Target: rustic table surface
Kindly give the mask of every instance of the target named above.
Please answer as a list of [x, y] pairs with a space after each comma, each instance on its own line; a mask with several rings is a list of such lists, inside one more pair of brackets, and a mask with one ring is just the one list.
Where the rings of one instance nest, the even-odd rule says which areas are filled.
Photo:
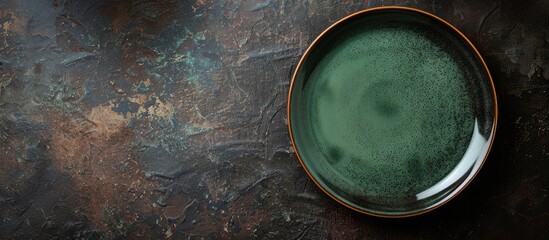
[[[237, 238], [294, 239], [549, 239], [549, 2], [544, 0], [452, 1], [320, 1], [252, 0], [222, 1], [202, 0], [120, 1], [78, 0], [0, 0], [0, 238], [32, 239], [73, 238], [95, 239], [146, 238], [200, 239]], [[348, 14], [371, 7], [383, 5], [399, 5], [415, 7], [439, 15], [461, 29], [480, 50], [493, 74], [500, 103], [500, 119], [495, 145], [482, 171], [468, 188], [454, 200], [433, 212], [407, 219], [381, 219], [356, 213], [341, 206], [322, 193], [306, 175], [292, 150], [286, 126], [287, 93], [292, 70], [308, 45], [323, 29]]]

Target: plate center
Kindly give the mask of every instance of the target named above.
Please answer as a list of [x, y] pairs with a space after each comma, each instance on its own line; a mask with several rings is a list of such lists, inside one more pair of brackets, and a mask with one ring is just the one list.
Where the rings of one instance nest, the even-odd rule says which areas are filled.
[[305, 92], [309, 97], [307, 103], [307, 114], [312, 136], [325, 160], [315, 164], [318, 172], [338, 188], [369, 199], [388, 199], [409, 198], [431, 187], [440, 181], [454, 169], [466, 151], [472, 135], [474, 122], [472, 98], [467, 93], [467, 82], [458, 62], [422, 31], [394, 24], [386, 26], [377, 26], [355, 32], [333, 46], [312, 71]]

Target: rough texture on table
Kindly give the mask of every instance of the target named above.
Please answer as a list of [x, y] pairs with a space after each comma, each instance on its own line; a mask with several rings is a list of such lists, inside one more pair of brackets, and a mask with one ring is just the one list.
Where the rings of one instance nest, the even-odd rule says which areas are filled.
[[[3, 238], [35, 239], [66, 238], [103, 239], [138, 238], [158, 239], [165, 238], [360, 239], [462, 239], [466, 238], [509, 239], [549, 239], [549, 92], [549, 2], [541, 0], [513, 1], [308, 1], [265, 0], [217, 1], [206, 0], [184, 1], [0, 0], [0, 232]], [[366, 216], [344, 208], [323, 194], [305, 174], [292, 151], [284, 119], [291, 71], [308, 45], [323, 29], [344, 16], [363, 9], [382, 5], [400, 5], [416, 7], [441, 16], [463, 31], [484, 55], [493, 74], [500, 100], [500, 121], [495, 145], [485, 166], [477, 178], [461, 195], [436, 211], [418, 217], [394, 220]]]

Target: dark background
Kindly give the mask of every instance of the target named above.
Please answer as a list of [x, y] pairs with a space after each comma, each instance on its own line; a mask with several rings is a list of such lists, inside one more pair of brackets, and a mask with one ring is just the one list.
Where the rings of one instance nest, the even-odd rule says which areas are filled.
[[[0, 238], [37, 239], [73, 238], [96, 239], [147, 238], [199, 239], [238, 238], [283, 239], [549, 239], [549, 92], [549, 2], [541, 0], [463, 1], [302, 1], [269, 0], [215, 1], [210, 0], [180, 1], [0, 0]], [[463, 193], [443, 207], [421, 216], [405, 219], [382, 219], [356, 213], [341, 206], [323, 194], [305, 174], [293, 153], [286, 128], [286, 102], [291, 73], [307, 46], [323, 29], [344, 16], [363, 9], [382, 5], [400, 5], [416, 7], [440, 16], [464, 32], [484, 56], [493, 75], [500, 103], [500, 119], [493, 149], [482, 171]]]

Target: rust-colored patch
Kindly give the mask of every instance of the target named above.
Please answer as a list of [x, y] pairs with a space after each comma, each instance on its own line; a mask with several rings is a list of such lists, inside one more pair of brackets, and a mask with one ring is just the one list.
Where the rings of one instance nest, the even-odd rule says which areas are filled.
[[0, 18], [3, 18], [10, 15], [10, 19], [2, 24], [2, 28], [4, 32], [18, 34], [23, 32], [26, 27], [28, 20], [20, 16], [17, 16], [11, 13], [3, 12], [5, 11], [0, 11]]
[[205, 4], [206, 4], [206, 0], [197, 0], [196, 3], [197, 6], [201, 6]]
[[136, 157], [131, 146], [133, 135], [132, 131], [127, 127], [128, 119], [111, 110], [111, 106], [102, 106], [93, 108], [83, 116], [67, 116], [59, 112], [50, 112], [47, 122], [52, 135], [51, 146], [48, 146], [53, 156], [53, 163], [71, 176], [75, 184], [73, 188], [84, 196], [82, 210], [98, 228], [107, 231], [112, 230], [110, 225], [114, 224], [118, 225], [135, 221], [137, 212], [148, 212], [151, 203], [149, 198], [153, 193], [154, 183], [145, 179], [144, 174], [139, 168]]
[[107, 136], [111, 136], [114, 132], [119, 131], [126, 125], [129, 120], [122, 115], [115, 112], [111, 110], [112, 104], [107, 106], [100, 106], [92, 108], [91, 112], [87, 116], [90, 121], [94, 124], [94, 130], [98, 131], [99, 135]]
[[[140, 94], [136, 94], [128, 98], [131, 102], [139, 104], [139, 108], [137, 112], [137, 116], [141, 116], [142, 114], [147, 113], [149, 117], [155, 117], [164, 118], [168, 119], [173, 117], [174, 111], [174, 106], [170, 102], [166, 101], [161, 101], [158, 97], [154, 95]], [[152, 100], [154, 98], [154, 105], [147, 105], [146, 103]]]
[[117, 32], [121, 32], [125, 26], [129, 23], [131, 19], [131, 15], [129, 10], [127, 6], [124, 5], [126, 4], [120, 3], [113, 3], [103, 7], [100, 9], [101, 13], [102, 14], [112, 19], [112, 25], [113, 29]]

